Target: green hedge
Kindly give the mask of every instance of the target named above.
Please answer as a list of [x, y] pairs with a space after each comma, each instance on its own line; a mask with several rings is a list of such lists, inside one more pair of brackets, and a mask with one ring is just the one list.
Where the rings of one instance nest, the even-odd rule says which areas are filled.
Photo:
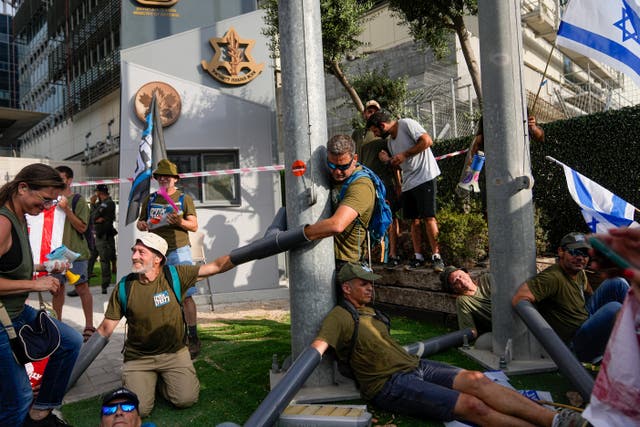
[[[637, 162], [640, 156], [640, 106], [627, 108], [544, 124], [545, 142], [531, 144], [532, 171], [535, 181], [533, 192], [536, 212], [539, 216], [539, 223], [547, 237], [549, 245], [552, 250], [563, 235], [570, 231], [588, 231], [580, 210], [569, 194], [562, 168], [554, 162], [546, 160], [544, 156], [551, 156], [603, 186], [635, 206], [640, 205], [640, 196], [637, 188], [640, 181], [640, 166]], [[438, 203], [446, 205], [460, 205], [454, 190], [460, 176], [464, 155], [439, 161], [442, 175], [438, 183]], [[436, 142], [433, 149], [436, 156], [469, 147], [471, 137]], [[484, 172], [480, 178], [481, 187], [484, 192]]]

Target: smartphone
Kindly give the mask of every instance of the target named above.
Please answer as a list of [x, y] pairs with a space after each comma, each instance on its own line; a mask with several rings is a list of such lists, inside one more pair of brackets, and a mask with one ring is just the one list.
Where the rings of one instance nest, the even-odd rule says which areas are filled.
[[625, 269], [632, 267], [632, 264], [608, 246], [608, 245], [598, 238], [593, 236], [589, 238], [589, 242], [592, 247], [596, 252], [596, 261], [600, 256], [604, 257], [614, 264], [617, 267], [624, 270]]

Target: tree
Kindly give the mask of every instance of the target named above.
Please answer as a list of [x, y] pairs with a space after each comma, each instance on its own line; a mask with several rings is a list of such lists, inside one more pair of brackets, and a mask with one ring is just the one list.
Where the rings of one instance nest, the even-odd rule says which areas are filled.
[[[364, 44], [356, 38], [363, 32], [363, 16], [373, 5], [373, 1], [369, 0], [362, 1], [356, 0], [320, 0], [324, 67], [326, 72], [336, 77], [340, 83], [345, 89], [359, 112], [363, 113], [364, 107], [362, 101], [343, 70], [341, 65], [348, 53], [353, 53]], [[273, 57], [279, 57], [278, 22], [278, 0], [267, 0], [262, 4], [266, 10], [265, 19], [266, 27], [262, 33], [270, 39], [269, 46]]]
[[465, 15], [477, 15], [478, 9], [477, 0], [434, 0], [426, 1], [404, 0], [389, 0], [391, 10], [397, 12], [399, 17], [409, 26], [410, 32], [416, 42], [420, 43], [424, 47], [430, 47], [436, 59], [441, 59], [449, 55], [448, 40], [449, 36], [453, 31], [457, 35], [472, 81], [479, 103], [482, 104], [482, 92], [479, 66], [472, 49], [470, 41], [470, 34], [466, 27], [463, 19]]

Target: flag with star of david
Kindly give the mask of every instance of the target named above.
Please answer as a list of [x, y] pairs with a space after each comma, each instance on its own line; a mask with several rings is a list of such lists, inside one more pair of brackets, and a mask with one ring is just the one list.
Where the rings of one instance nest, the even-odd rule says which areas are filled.
[[567, 166], [559, 162], [562, 165], [565, 175], [569, 191], [575, 202], [580, 206], [582, 213], [587, 225], [593, 233], [600, 233], [605, 232], [612, 228], [634, 226], [640, 226], [634, 219], [635, 207], [598, 184]]
[[571, 0], [564, 13], [559, 27], [556, 41], [558, 46], [562, 46], [589, 57], [620, 71], [633, 79], [636, 84], [640, 85], [640, 0]]

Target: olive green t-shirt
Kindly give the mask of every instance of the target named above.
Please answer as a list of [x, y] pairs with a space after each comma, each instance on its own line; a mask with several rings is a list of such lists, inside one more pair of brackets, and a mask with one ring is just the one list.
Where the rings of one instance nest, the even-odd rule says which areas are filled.
[[[169, 283], [166, 279], [162, 271], [153, 282], [145, 284], [140, 283], [137, 279], [132, 282], [129, 295], [127, 299], [127, 322], [128, 328], [125, 346], [124, 361], [137, 359], [141, 357], [176, 352], [185, 346], [184, 341], [184, 324], [180, 306]], [[186, 290], [197, 282], [199, 266], [183, 265], [176, 266], [183, 298]], [[120, 320], [124, 315], [119, 296], [119, 284], [111, 294], [105, 317], [112, 320]]]
[[[388, 191], [393, 190], [396, 183], [396, 174], [394, 169], [379, 159], [378, 154], [382, 151], [389, 153], [386, 139], [376, 138], [364, 142], [361, 149], [361, 154], [358, 161], [372, 170], [384, 183], [388, 194]], [[388, 198], [394, 195], [387, 194], [387, 198]]]
[[345, 193], [344, 197], [338, 204], [338, 199], [343, 183], [335, 184], [331, 191], [332, 203], [335, 211], [341, 205], [346, 205], [358, 212], [358, 218], [348, 225], [343, 232], [338, 235], [334, 236], [334, 244], [335, 258], [339, 260], [356, 262], [364, 258], [366, 253], [365, 249], [366, 245], [366, 230], [373, 213], [375, 201], [375, 189], [371, 180], [367, 176], [363, 176], [350, 183]]
[[[12, 280], [31, 280], [33, 276], [34, 264], [26, 224], [18, 219], [14, 213], [3, 205], [0, 209], [0, 215], [7, 217], [11, 222], [12, 226], [11, 235], [12, 241], [12, 245], [8, 252], [4, 254], [0, 263], [2, 266], [2, 271], [0, 271], [0, 277]], [[21, 292], [19, 293], [10, 294], [0, 296], [0, 300], [4, 305], [10, 318], [14, 318], [21, 314], [24, 308], [29, 292]]]
[[491, 284], [490, 275], [485, 273], [480, 275], [476, 280], [477, 289], [475, 295], [460, 295], [456, 297], [456, 309], [459, 329], [474, 328], [482, 333], [491, 331], [492, 327], [491, 318]]
[[[390, 335], [384, 322], [378, 320], [375, 316], [375, 311], [370, 307], [362, 307], [357, 310], [360, 316], [358, 333], [350, 364], [360, 388], [362, 395], [368, 399], [373, 398], [394, 373], [411, 371], [417, 367], [419, 361], [418, 357], [407, 353]], [[351, 347], [350, 342], [353, 335], [354, 321], [350, 313], [341, 306], [336, 306], [324, 319], [320, 330], [316, 338], [329, 344], [337, 353], [341, 359], [346, 359]]]
[[[168, 245], [168, 252], [175, 250], [178, 248], [189, 245], [189, 238], [188, 231], [179, 226], [166, 223], [166, 215], [174, 210], [167, 201], [156, 193], [154, 193], [145, 199], [141, 207], [139, 220], [146, 221], [149, 225], [150, 231], [164, 238]], [[176, 190], [170, 197], [182, 213], [184, 219], [190, 215], [196, 216], [196, 211], [193, 199], [190, 195], [184, 193], [183, 204], [179, 200], [182, 193], [180, 190]], [[151, 215], [148, 214], [148, 208], [152, 195], [154, 198], [150, 209]], [[153, 221], [160, 221], [157, 225]]]
[[586, 274], [583, 270], [577, 275], [576, 280], [572, 280], [561, 268], [557, 263], [527, 281], [528, 286], [535, 298], [537, 309], [563, 341], [569, 342], [577, 330], [589, 317], [585, 305], [584, 291], [588, 284]]
[[[64, 224], [64, 229], [63, 233], [62, 244], [71, 250], [80, 254], [78, 260], [88, 260], [90, 257], [90, 253], [87, 242], [83, 233], [78, 232], [72, 225], [70, 221], [67, 219]], [[73, 210], [73, 213], [86, 224], [89, 224], [90, 212], [90, 208], [86, 200], [83, 196], [80, 196]], [[69, 206], [72, 207], [72, 201], [74, 196], [73, 195], [68, 198]]]

